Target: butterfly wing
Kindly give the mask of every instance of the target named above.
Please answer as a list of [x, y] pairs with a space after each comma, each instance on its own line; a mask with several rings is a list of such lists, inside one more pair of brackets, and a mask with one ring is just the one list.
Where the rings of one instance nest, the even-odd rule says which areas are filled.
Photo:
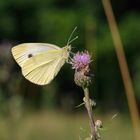
[[64, 64], [66, 59], [65, 60], [62, 56], [63, 50], [61, 49], [59, 50], [51, 50], [44, 52], [40, 54], [38, 54], [32, 57], [28, 60], [26, 61], [22, 67], [22, 74], [23, 74], [25, 78], [34, 83], [40, 85], [44, 85], [50, 83], [55, 76], [56, 76], [60, 69], [63, 65]]
[[21, 68], [25, 62], [35, 55], [39, 54], [45, 51], [54, 50], [58, 50], [62, 49], [60, 48], [55, 45], [44, 43], [25, 43], [18, 45], [12, 48], [12, 52], [13, 56], [16, 61], [20, 66]]
[[56, 76], [60, 69], [68, 58], [69, 55], [68, 46], [64, 47], [65, 48], [60, 48], [55, 45], [50, 44], [38, 43], [25, 43], [16, 46], [12, 48], [12, 53], [14, 58], [20, 66], [22, 69], [22, 73], [25, 78], [34, 83], [40, 85], [44, 85], [50, 83], [52, 79]]

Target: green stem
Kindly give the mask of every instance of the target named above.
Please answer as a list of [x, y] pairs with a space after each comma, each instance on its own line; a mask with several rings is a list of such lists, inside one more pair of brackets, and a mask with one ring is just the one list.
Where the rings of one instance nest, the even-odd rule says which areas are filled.
[[97, 136], [95, 128], [95, 124], [92, 111], [92, 107], [89, 96], [89, 91], [87, 87], [85, 88], [83, 88], [85, 97], [84, 103], [85, 101], [85, 106], [87, 110], [90, 122], [91, 136], [91, 140], [97, 140]]

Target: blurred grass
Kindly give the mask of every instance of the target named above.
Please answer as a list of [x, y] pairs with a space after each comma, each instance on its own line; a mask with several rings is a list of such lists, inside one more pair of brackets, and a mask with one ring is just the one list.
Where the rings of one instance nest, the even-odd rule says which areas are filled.
[[[83, 140], [87, 137], [89, 136], [89, 127], [88, 118], [86, 113], [75, 113], [73, 114], [64, 112], [56, 111], [49, 111], [45, 112], [41, 111], [43, 112], [29, 113], [24, 114], [18, 118], [15, 118], [11, 116], [7, 117], [0, 117], [0, 140]], [[97, 115], [96, 118], [102, 120], [104, 125], [105, 130], [101, 131], [101, 135], [103, 140], [123, 140], [125, 139], [130, 140], [134, 140], [133, 132], [132, 128], [130, 124], [130, 121], [127, 116], [119, 114], [118, 115], [115, 119], [111, 120], [111, 118], [113, 115], [111, 112], [110, 114], [102, 116], [103, 115]]]

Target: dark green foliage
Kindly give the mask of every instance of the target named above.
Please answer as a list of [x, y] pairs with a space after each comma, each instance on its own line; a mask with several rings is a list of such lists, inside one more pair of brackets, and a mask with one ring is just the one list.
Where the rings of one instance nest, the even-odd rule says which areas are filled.
[[[73, 78], [74, 73], [68, 64], [65, 65], [51, 84], [43, 88], [32, 84], [23, 78], [18, 67], [11, 56], [10, 49], [7, 45], [13, 46], [18, 43], [27, 42], [46, 42], [58, 45], [63, 47], [66, 44], [70, 34], [76, 25], [78, 29], [76, 33], [74, 34], [80, 36], [76, 41], [72, 43], [74, 53], [75, 51], [87, 49], [93, 54], [93, 62], [94, 78], [93, 85], [90, 89], [94, 91], [90, 95], [94, 97], [101, 108], [125, 110], [126, 102], [120, 71], [110, 32], [102, 6], [100, 1], [82, 0], [71, 1], [61, 0], [1, 0], [0, 5], [0, 92], [0, 96], [7, 100], [10, 97], [14, 95], [21, 95], [27, 105], [31, 105], [39, 107], [46, 106], [56, 107], [56, 105], [62, 106], [65, 108], [65, 100], [67, 103], [68, 99], [62, 97], [70, 97], [72, 108], [82, 102], [82, 92], [74, 85]], [[140, 78], [140, 15], [139, 11], [138, 0], [133, 1], [131, 6], [129, 1], [120, 1], [113, 1], [113, 7], [117, 20], [128, 62], [129, 69], [133, 80], [138, 102], [140, 102], [140, 86], [139, 84]]]

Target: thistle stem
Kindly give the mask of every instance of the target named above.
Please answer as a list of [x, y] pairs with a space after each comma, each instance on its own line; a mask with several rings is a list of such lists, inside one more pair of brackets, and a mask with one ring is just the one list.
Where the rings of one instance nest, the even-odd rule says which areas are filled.
[[95, 128], [95, 124], [93, 116], [92, 107], [89, 96], [89, 89], [86, 87], [84, 87], [83, 90], [84, 90], [84, 94], [85, 98], [84, 97], [85, 106], [87, 110], [89, 118], [90, 123], [91, 135], [91, 140], [97, 140], [97, 136]]

